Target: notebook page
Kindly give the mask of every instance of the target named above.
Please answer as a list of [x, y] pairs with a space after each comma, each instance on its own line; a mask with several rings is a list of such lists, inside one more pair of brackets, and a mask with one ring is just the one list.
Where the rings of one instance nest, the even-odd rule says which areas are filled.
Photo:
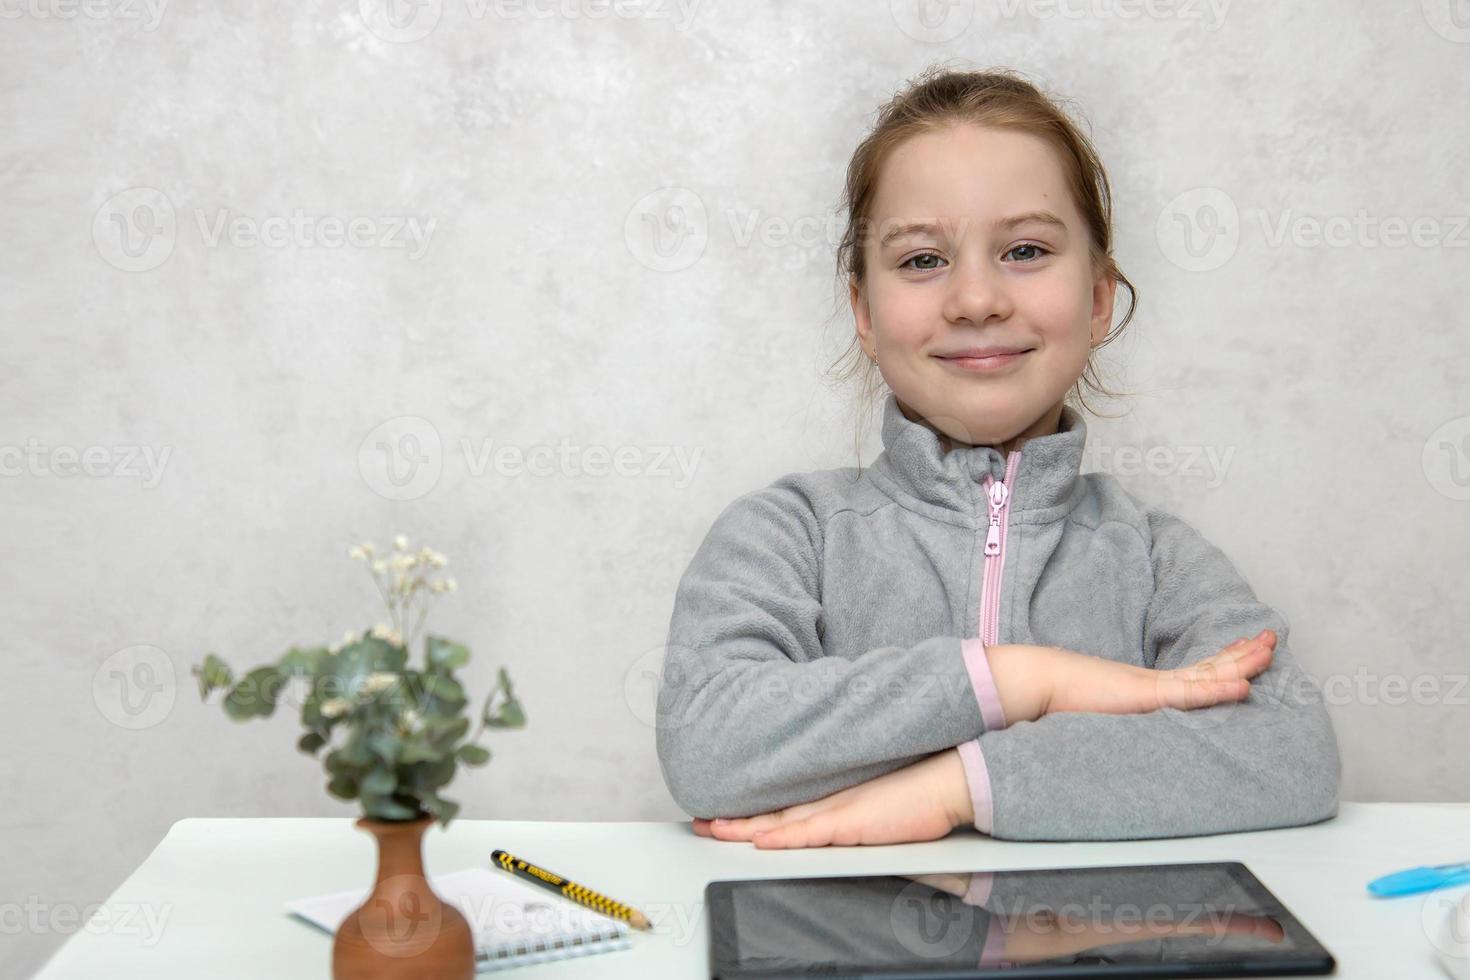
[[[628, 945], [628, 925], [503, 872], [484, 867], [428, 876], [433, 888], [445, 901], [453, 903], [464, 915], [474, 934], [478, 960], [501, 960], [534, 950], [537, 959], [567, 955], [623, 948]], [[351, 911], [365, 900], [371, 889], [366, 887], [288, 901], [284, 909], [333, 934]]]

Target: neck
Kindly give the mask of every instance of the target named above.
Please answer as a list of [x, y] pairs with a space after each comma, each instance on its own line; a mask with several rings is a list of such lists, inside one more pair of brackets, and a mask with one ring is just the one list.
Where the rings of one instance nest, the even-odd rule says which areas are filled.
[[937, 428], [899, 401], [899, 406], [905, 416], [911, 420], [927, 427], [936, 433], [942, 450], [946, 454], [957, 448], [972, 448], [978, 444], [994, 448], [1006, 456], [1019, 449], [1030, 439], [1055, 434], [1058, 430], [1063, 402], [1059, 402], [1022, 431], [1009, 438], [997, 442], [972, 444], [953, 439], [945, 432]]

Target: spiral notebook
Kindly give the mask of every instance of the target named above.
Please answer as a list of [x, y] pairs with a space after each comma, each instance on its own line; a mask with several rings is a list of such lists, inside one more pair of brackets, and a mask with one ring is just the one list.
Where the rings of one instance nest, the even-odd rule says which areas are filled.
[[[427, 876], [436, 893], [462, 911], [475, 937], [477, 973], [629, 948], [629, 926], [504, 872], [483, 867]], [[367, 887], [287, 901], [285, 911], [333, 934], [347, 916], [365, 900], [371, 888]]]

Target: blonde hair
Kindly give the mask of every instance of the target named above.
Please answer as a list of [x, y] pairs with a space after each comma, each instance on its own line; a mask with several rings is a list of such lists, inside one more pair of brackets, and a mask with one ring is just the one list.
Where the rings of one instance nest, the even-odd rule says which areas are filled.
[[[1116, 338], [1131, 320], [1137, 303], [1137, 291], [1113, 259], [1112, 204], [1110, 183], [1095, 148], [1059, 104], [1013, 70], [957, 71], [935, 65], [928, 68], [880, 108], [875, 125], [855, 150], [847, 168], [842, 205], [848, 222], [836, 253], [837, 276], [844, 299], [848, 281], [863, 286], [867, 272], [863, 245], [881, 167], [893, 151], [910, 137], [960, 123], [1024, 132], [1045, 140], [1057, 153], [1069, 191], [1090, 232], [1089, 250], [1094, 274], [1105, 273], [1130, 291], [1128, 314], [1091, 351], [1081, 376], [1067, 397], [1085, 411], [1105, 418], [1085, 402], [1084, 387], [1108, 397], [1118, 397], [1100, 379], [1094, 359], [1096, 352]], [[855, 331], [849, 346], [828, 368], [840, 368], [831, 375], [840, 384], [860, 375], [861, 389], [859, 419], [867, 418], [885, 386], [878, 368], [864, 353]], [[860, 427], [856, 440], [860, 456], [862, 439]]]

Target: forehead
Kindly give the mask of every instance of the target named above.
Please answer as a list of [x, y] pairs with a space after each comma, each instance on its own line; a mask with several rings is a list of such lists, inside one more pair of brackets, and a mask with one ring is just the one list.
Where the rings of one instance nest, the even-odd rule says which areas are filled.
[[881, 166], [870, 217], [874, 221], [944, 218], [989, 221], [1025, 210], [1050, 209], [1074, 228], [1081, 222], [1055, 150], [1041, 138], [1010, 130], [960, 125], [917, 134], [894, 149]]

